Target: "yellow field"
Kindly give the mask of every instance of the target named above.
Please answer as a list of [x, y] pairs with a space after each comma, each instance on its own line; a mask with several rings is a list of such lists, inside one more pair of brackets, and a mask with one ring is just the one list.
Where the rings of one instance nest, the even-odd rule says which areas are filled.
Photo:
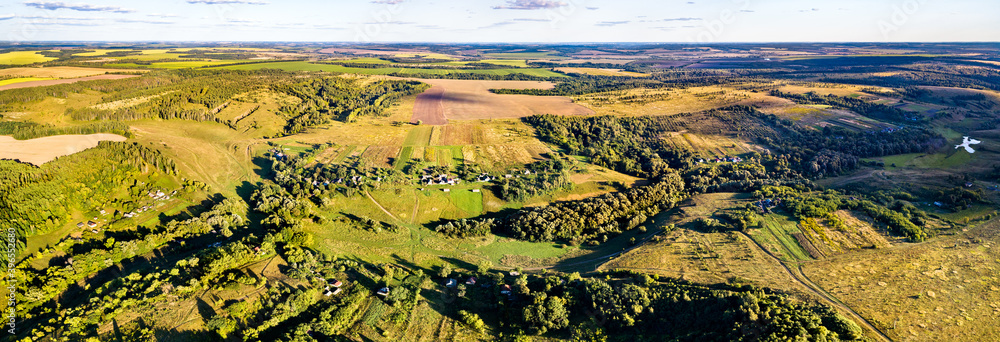
[[22, 65], [46, 62], [53, 60], [57, 58], [46, 57], [35, 51], [16, 51], [0, 54], [0, 65]]
[[1, 86], [18, 83], [35, 81], [50, 80], [54, 79], [55, 78], [50, 78], [28, 77], [24, 77], [22, 78], [15, 78], [3, 80], [0, 80], [0, 86]]
[[740, 103], [758, 101], [769, 97], [763, 94], [724, 87], [713, 86], [709, 87], [695, 87], [683, 89], [633, 89], [622, 91], [614, 91], [573, 97], [573, 102], [593, 110], [599, 115], [614, 115], [633, 116], [656, 115], [669, 115], [704, 111]]

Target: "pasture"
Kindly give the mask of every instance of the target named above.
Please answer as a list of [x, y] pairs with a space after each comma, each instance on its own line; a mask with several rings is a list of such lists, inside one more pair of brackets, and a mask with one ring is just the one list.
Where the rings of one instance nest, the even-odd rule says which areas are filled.
[[997, 233], [1000, 221], [994, 220], [951, 236], [946, 236], [924, 243], [851, 253], [804, 264], [801, 270], [812, 280], [863, 315], [891, 337], [898, 340], [995, 340], [1000, 338], [1000, 327], [991, 323], [1000, 311], [1000, 286], [995, 272], [1000, 266], [1000, 254], [996, 247], [1000, 242]]

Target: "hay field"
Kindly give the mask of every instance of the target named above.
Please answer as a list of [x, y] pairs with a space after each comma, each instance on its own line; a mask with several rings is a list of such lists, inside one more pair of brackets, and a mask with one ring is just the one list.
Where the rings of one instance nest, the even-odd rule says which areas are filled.
[[1000, 250], [994, 247], [1000, 245], [1000, 221], [994, 220], [951, 236], [946, 236], [920, 244], [907, 244], [892, 248], [870, 250], [842, 255], [803, 265], [803, 272], [815, 282], [866, 317], [893, 338], [902, 341], [990, 341], [1000, 339], [1000, 327], [995, 323], [1000, 314]]
[[9, 136], [0, 136], [0, 159], [12, 159], [37, 165], [43, 164], [59, 157], [76, 153], [97, 146], [99, 141], [126, 141], [125, 137], [113, 134], [100, 133], [87, 135], [68, 135], [52, 136], [26, 140], [17, 140]]
[[[504, 88], [517, 89], [550, 89], [555, 86], [549, 82], [525, 81], [491, 81], [436, 79], [419, 79], [419, 81], [431, 84], [435, 88], [440, 87], [444, 89], [443, 95], [425, 98], [426, 100], [441, 101], [445, 117], [450, 120], [464, 120], [510, 118], [517, 118], [540, 114], [573, 115], [591, 115], [594, 111], [573, 103], [569, 98], [548, 96], [514, 95], [500, 95], [492, 93], [488, 89]], [[421, 108], [434, 108], [433, 104], [428, 104]], [[414, 112], [415, 117], [424, 115]], [[422, 99], [418, 98], [418, 107], [422, 107], [419, 103]]]

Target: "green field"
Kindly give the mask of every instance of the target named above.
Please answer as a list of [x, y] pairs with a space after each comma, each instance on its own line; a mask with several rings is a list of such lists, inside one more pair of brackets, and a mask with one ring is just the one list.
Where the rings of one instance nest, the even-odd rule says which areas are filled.
[[879, 158], [885, 163], [887, 169], [893, 169], [909, 167], [918, 168], [951, 169], [967, 164], [983, 155], [983, 153], [970, 154], [961, 149], [944, 153], [927, 154], [921, 153], [917, 153], [898, 155]]
[[812, 260], [808, 253], [803, 249], [792, 235], [794, 233], [800, 233], [796, 222], [785, 216], [781, 216], [772, 214], [764, 217], [762, 228], [755, 230], [751, 233], [752, 237], [777, 255], [777, 256], [785, 261], [797, 261]]
[[481, 192], [472, 192], [471, 190], [461, 189], [456, 189], [450, 192], [450, 196], [453, 203], [459, 208], [472, 214], [478, 215], [483, 213], [483, 197]]
[[57, 58], [47, 57], [36, 51], [15, 51], [6, 53], [0, 54], [0, 65], [23, 65], [46, 62]]
[[48, 78], [30, 77], [26, 77], [24, 78], [11, 78], [13, 79], [0, 80], [0, 86], [1, 86], [18, 83], [34, 81], [51, 80], [56, 79], [54, 78]]
[[525, 69], [495, 69], [473, 70], [428, 69], [412, 68], [352, 68], [339, 65], [325, 64], [317, 64], [304, 61], [294, 61], [290, 62], [278, 62], [225, 66], [217, 68], [232, 70], [256, 70], [268, 68], [273, 69], [279, 69], [289, 71], [319, 71], [343, 73], [375, 75], [384, 75], [396, 73], [409, 74], [424, 74], [443, 75], [455, 73], [468, 73], [497, 75], [520, 74], [543, 77], [568, 77], [568, 76], [550, 71], [546, 69], [537, 68]]

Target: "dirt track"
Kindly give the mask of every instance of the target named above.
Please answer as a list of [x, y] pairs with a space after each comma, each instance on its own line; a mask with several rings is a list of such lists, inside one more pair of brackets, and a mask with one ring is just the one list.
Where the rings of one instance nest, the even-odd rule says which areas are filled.
[[63, 84], [74, 83], [84, 81], [98, 80], [119, 79], [138, 77], [138, 75], [99, 75], [95, 76], [76, 78], [51, 80], [33, 81], [17, 83], [0, 86], [0, 91], [12, 89], [35, 87]]

